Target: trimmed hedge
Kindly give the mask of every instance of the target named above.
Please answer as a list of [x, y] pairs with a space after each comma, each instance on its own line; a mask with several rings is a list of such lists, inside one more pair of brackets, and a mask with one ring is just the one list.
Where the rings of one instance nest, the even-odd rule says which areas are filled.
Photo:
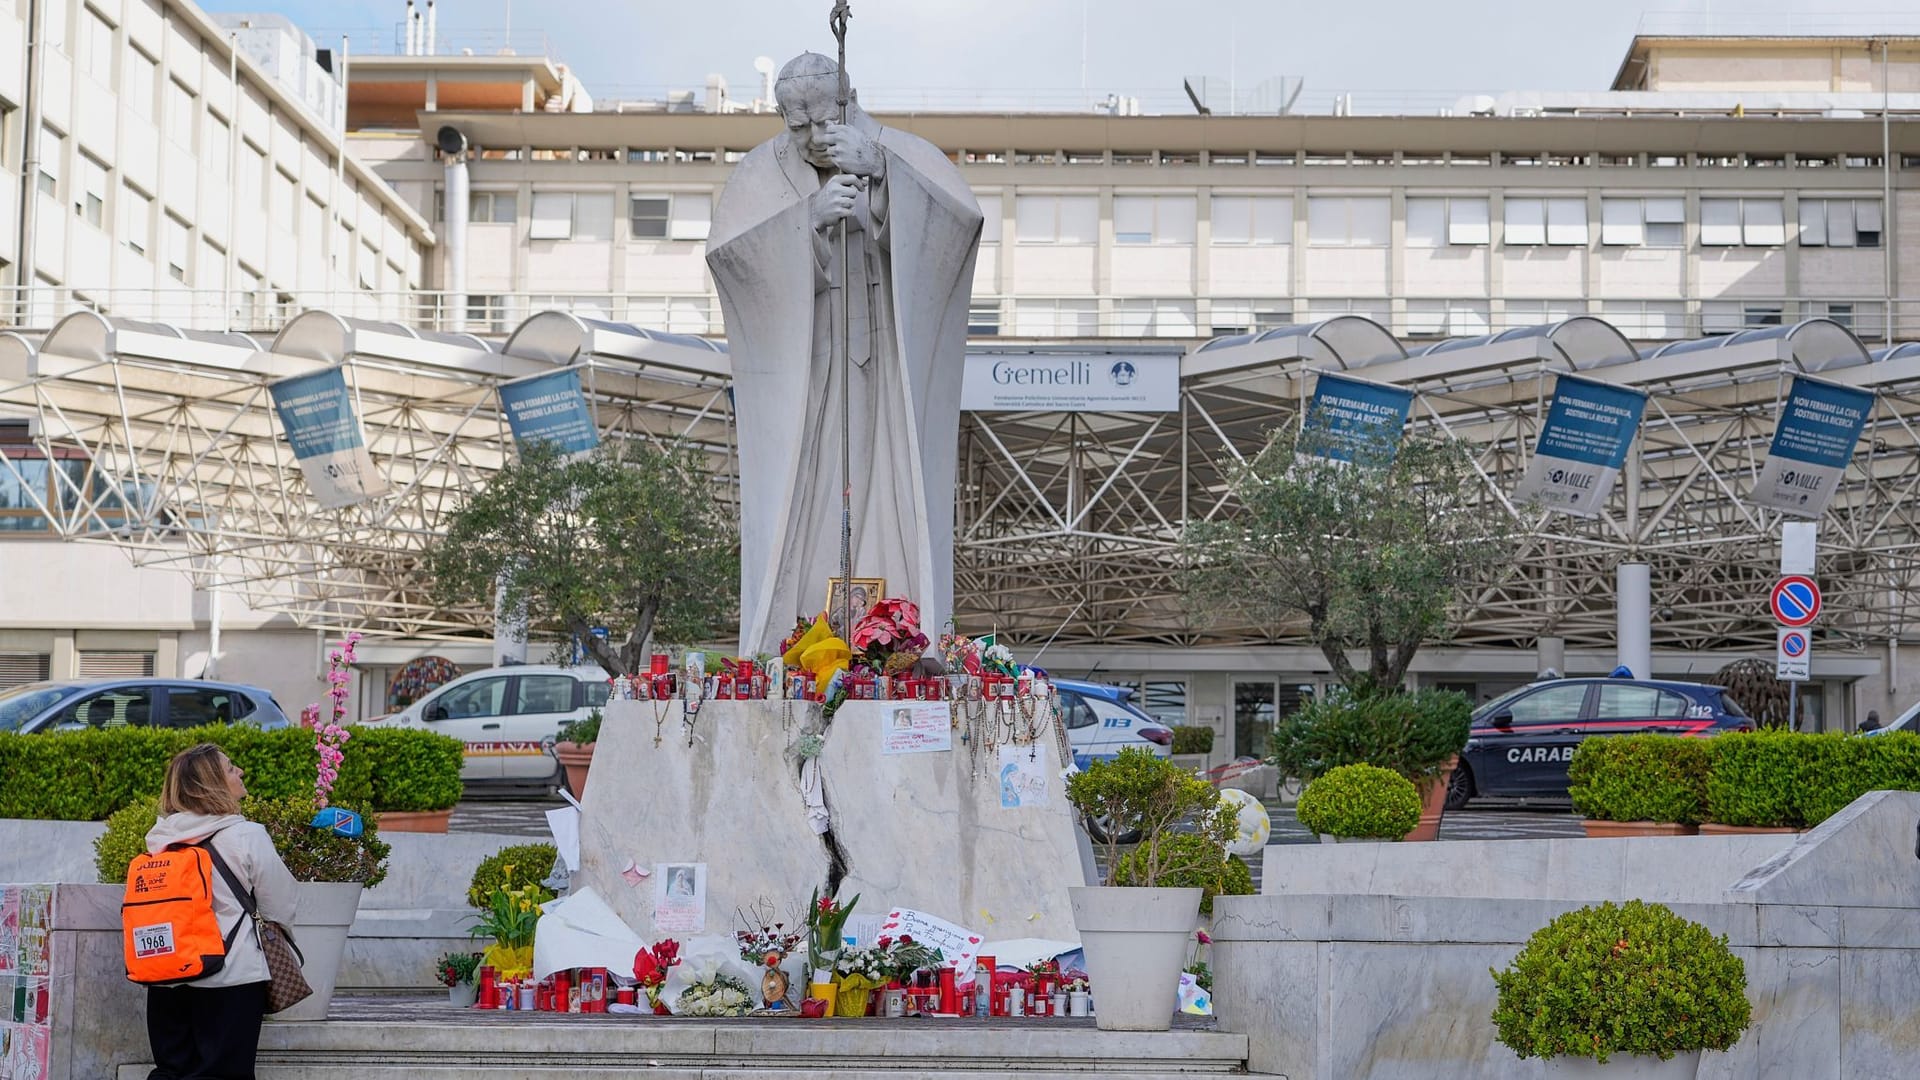
[[[1192, 868], [1161, 876], [1158, 884], [1162, 887], [1197, 887], [1204, 890], [1199, 913], [1211, 916], [1215, 896], [1253, 895], [1255, 891], [1250, 868], [1239, 856], [1232, 855], [1197, 834], [1180, 834], [1168, 837], [1163, 847], [1163, 854], [1177, 862], [1190, 863]], [[1135, 847], [1120, 858], [1115, 882], [1123, 887], [1143, 884], [1145, 857], [1141, 849]]]
[[1471, 705], [1461, 693], [1428, 689], [1409, 694], [1400, 693], [1366, 696], [1337, 692], [1317, 699], [1279, 721], [1275, 728], [1269, 760], [1282, 774], [1309, 782], [1340, 766], [1366, 764], [1386, 768], [1416, 782], [1439, 778], [1449, 761], [1464, 748], [1471, 730]]
[[1613, 821], [1646, 821], [1692, 825], [1702, 822], [1707, 809], [1708, 765], [1708, 740], [1658, 735], [1632, 735], [1589, 738], [1580, 743], [1569, 765], [1569, 793], [1575, 810], [1589, 819]]
[[1172, 727], [1172, 754], [1206, 754], [1211, 752], [1215, 736], [1215, 731], [1211, 727], [1182, 725]]
[[1768, 729], [1747, 733], [1730, 733], [1709, 739], [1708, 820], [1718, 824], [1755, 827], [1806, 827], [1803, 806], [1810, 800], [1803, 788], [1805, 767], [1814, 749], [1810, 741], [1822, 738], [1778, 729]]
[[1400, 840], [1418, 825], [1423, 802], [1414, 784], [1399, 773], [1367, 764], [1356, 764], [1337, 767], [1307, 784], [1296, 805], [1296, 817], [1302, 825], [1316, 833], [1351, 839]]
[[[365, 818], [362, 836], [347, 838], [310, 826], [316, 810], [311, 793], [291, 798], [269, 799], [248, 796], [241, 809], [246, 817], [264, 827], [295, 880], [311, 882], [359, 882], [371, 889], [385, 878], [390, 845], [378, 839], [377, 822], [361, 808], [351, 806]], [[157, 796], [140, 796], [107, 819], [107, 830], [94, 841], [97, 874], [102, 883], [123, 884], [131, 859], [145, 849], [145, 839], [157, 818]]]
[[[159, 794], [169, 759], [180, 751], [203, 741], [219, 744], [244, 771], [250, 793], [265, 800], [311, 796], [318, 761], [312, 732], [298, 727], [267, 731], [245, 725], [215, 725], [192, 729], [117, 728], [25, 735], [0, 733], [0, 818], [101, 821], [138, 799]], [[353, 727], [332, 797], [338, 803], [382, 810], [446, 809], [458, 802], [461, 790], [459, 774], [465, 748], [459, 740], [427, 731]]]
[[552, 871], [559, 853], [552, 843], [534, 842], [504, 848], [482, 860], [473, 873], [468, 893], [469, 904], [477, 908], [484, 907], [488, 896], [498, 890], [530, 887], [536, 890], [541, 904], [554, 898], [554, 894], [540, 884]]

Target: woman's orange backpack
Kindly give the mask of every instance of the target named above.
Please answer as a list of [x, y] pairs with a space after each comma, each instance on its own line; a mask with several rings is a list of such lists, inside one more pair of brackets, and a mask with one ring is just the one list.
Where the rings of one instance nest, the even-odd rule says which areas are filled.
[[170, 985], [194, 981], [220, 972], [242, 921], [236, 918], [234, 929], [222, 936], [213, 904], [212, 875], [216, 870], [243, 904], [247, 893], [207, 840], [196, 843], [172, 845], [157, 853], [139, 855], [130, 862], [122, 908], [124, 960], [129, 981], [147, 985]]

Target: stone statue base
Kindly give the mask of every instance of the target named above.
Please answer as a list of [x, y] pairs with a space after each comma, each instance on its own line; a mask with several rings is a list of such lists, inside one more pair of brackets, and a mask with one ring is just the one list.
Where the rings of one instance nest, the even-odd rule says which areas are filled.
[[[800, 910], [815, 887], [826, 889], [831, 858], [825, 840], [810, 826], [794, 744], [813, 705], [772, 701], [709, 701], [697, 711], [690, 747], [678, 704], [615, 700], [607, 705], [583, 813], [579, 883], [591, 886], [647, 942], [687, 933], [660, 930], [654, 920], [655, 877], [623, 877], [631, 864], [649, 872], [662, 863], [706, 863], [705, 934], [728, 934], [741, 927], [740, 913], [766, 900], [783, 920]], [[1004, 806], [999, 755], [983, 751], [975, 757], [955, 729], [951, 750], [909, 754], [882, 753], [893, 702], [848, 702], [837, 712], [819, 763], [834, 836], [847, 861], [840, 897], [862, 896], [856, 915], [881, 916], [891, 907], [911, 907], [965, 926], [991, 941], [1027, 937], [1077, 941], [1066, 890], [1085, 883], [1075, 828], [1064, 794], [1057, 744], [1051, 730], [1019, 752], [1031, 755], [1029, 770], [1045, 778], [1044, 805]], [[1019, 801], [1039, 802], [1029, 790]]]

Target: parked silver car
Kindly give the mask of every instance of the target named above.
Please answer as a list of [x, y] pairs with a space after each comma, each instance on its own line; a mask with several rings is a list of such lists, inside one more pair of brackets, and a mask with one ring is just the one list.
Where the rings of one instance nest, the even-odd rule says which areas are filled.
[[267, 729], [288, 727], [289, 720], [267, 689], [243, 685], [203, 681], [144, 678], [123, 678], [36, 682], [0, 690], [0, 732], [30, 733], [91, 728], [132, 727], [188, 728], [212, 724], [240, 723]]

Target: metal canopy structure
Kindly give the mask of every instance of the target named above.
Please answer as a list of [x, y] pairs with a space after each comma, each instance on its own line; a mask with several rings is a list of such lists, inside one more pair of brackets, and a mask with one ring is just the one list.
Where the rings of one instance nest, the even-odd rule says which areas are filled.
[[[963, 413], [957, 486], [956, 589], [961, 625], [1031, 644], [1182, 646], [1298, 642], [1300, 627], [1248, 625], [1226, 614], [1190, 611], [1179, 593], [1179, 539], [1186, 522], [1233, 514], [1236, 471], [1274, 438], [1292, 438], [1319, 371], [1341, 371], [1414, 389], [1413, 430], [1464, 439], [1479, 467], [1478, 511], [1517, 523], [1522, 539], [1497, 579], [1461, 598], [1460, 644], [1529, 648], [1548, 635], [1585, 648], [1612, 643], [1614, 566], [1630, 558], [1652, 563], [1656, 646], [1689, 650], [1750, 649], [1773, 640], [1763, 598], [1777, 568], [1778, 513], [1746, 504], [1792, 375], [1804, 373], [1874, 391], [1874, 416], [1821, 526], [1822, 630], [1856, 645], [1901, 636], [1913, 622], [1919, 574], [1920, 346], [1901, 345], [1871, 356], [1844, 327], [1821, 319], [1640, 351], [1609, 323], [1591, 317], [1408, 348], [1375, 322], [1349, 316], [1205, 342], [1181, 354], [1179, 410], [1161, 413]], [[492, 612], [436, 605], [420, 566], [450, 512], [512, 452], [497, 390], [502, 383], [576, 366], [603, 436], [695, 445], [710, 457], [719, 498], [736, 498], [729, 364], [722, 344], [550, 311], [531, 317], [500, 343], [311, 311], [291, 321], [272, 342], [77, 313], [44, 334], [0, 333], [0, 429], [30, 433], [0, 444], [0, 483], [31, 490], [18, 457], [66, 458], [51, 496], [30, 499], [54, 536], [122, 546], [138, 563], [179, 569], [310, 626], [432, 638], [489, 634]], [[1646, 390], [1650, 401], [1621, 483], [1596, 519], [1549, 515], [1512, 501], [1561, 372]], [[343, 369], [386, 494], [338, 511], [314, 502], [272, 410], [270, 384], [330, 367]], [[976, 341], [974, 352], [1169, 354], [1166, 345], [990, 346]]]

